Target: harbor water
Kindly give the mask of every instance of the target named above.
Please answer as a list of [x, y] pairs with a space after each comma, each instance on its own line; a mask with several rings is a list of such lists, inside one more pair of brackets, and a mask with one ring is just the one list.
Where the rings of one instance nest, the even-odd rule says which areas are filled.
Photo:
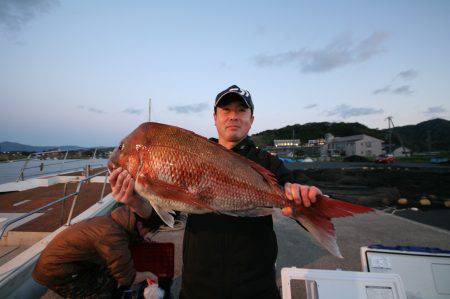
[[[24, 172], [24, 178], [27, 179], [47, 174], [68, 171], [74, 171], [81, 170], [85, 166], [89, 164], [93, 167], [106, 166], [107, 159], [68, 159], [63, 162], [62, 160], [52, 160], [30, 160], [27, 164], [27, 168]], [[21, 170], [24, 165], [25, 161], [17, 161], [4, 163], [0, 163], [0, 184], [16, 181], [18, 178]], [[40, 167], [42, 162], [42, 168]]]

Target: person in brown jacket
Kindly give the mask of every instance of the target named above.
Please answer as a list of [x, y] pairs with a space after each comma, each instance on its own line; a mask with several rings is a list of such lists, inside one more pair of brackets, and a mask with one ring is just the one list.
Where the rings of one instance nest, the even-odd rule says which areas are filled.
[[130, 240], [144, 234], [145, 229], [141, 222], [137, 221], [137, 217], [126, 205], [117, 208], [109, 215], [94, 217], [72, 225], [57, 235], [47, 246], [43, 251], [32, 274], [35, 281], [46, 286], [63, 297], [74, 298], [86, 297], [99, 298], [108, 298], [115, 297], [118, 293], [118, 287], [127, 287], [139, 283], [147, 278], [157, 280], [156, 276], [149, 272], [139, 272], [135, 270], [129, 247]]

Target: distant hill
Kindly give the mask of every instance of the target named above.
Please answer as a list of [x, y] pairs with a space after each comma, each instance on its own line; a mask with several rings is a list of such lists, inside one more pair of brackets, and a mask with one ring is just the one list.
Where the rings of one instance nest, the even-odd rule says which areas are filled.
[[[307, 123], [302, 125], [298, 124], [284, 127], [279, 129], [269, 130], [254, 134], [252, 137], [256, 144], [260, 146], [273, 146], [273, 139], [291, 139], [294, 134], [295, 139], [300, 139], [302, 143], [306, 142], [311, 139], [323, 138], [326, 133], [330, 133], [336, 136], [342, 137], [360, 134], [365, 134], [387, 141], [388, 129], [379, 130], [369, 128], [359, 123], [346, 123], [342, 122], [336, 123], [322, 122], [316, 123]], [[450, 150], [450, 121], [442, 119], [433, 119], [413, 125], [404, 126], [395, 128], [392, 140], [395, 146], [400, 146], [398, 135], [402, 140], [405, 146], [417, 152], [429, 150], [428, 145], [428, 136], [430, 136], [430, 145], [432, 151], [441, 150]]]
[[0, 152], [10, 152], [14, 151], [27, 152], [38, 152], [61, 149], [62, 150], [74, 150], [85, 149], [82, 147], [69, 145], [61, 146], [36, 146], [26, 145], [18, 143], [5, 141], [6, 142], [0, 142]]
[[[415, 125], [411, 125], [399, 127], [395, 127], [392, 139], [396, 144], [400, 144], [398, 136], [401, 138], [405, 146], [415, 151], [427, 151], [431, 148], [431, 151], [444, 150], [450, 150], [450, 121], [439, 118], [422, 122]], [[385, 129], [381, 131], [386, 135], [388, 130]]]

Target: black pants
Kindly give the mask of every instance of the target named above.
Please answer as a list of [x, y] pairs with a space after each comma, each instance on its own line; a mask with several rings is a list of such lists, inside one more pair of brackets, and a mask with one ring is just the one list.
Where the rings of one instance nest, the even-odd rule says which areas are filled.
[[183, 263], [182, 284], [180, 294], [180, 299], [247, 299], [251, 298], [266, 299], [276, 299], [280, 298], [276, 282], [276, 274], [274, 264], [276, 260], [278, 249], [271, 216], [254, 218], [244, 217], [236, 217], [221, 215], [207, 214], [203, 215], [189, 215], [183, 241]]

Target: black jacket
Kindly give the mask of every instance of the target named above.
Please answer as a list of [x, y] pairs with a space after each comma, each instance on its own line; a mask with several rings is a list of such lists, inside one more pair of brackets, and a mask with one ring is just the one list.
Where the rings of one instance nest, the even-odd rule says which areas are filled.
[[[180, 298], [279, 298], [275, 274], [275, 264], [278, 249], [276, 237], [273, 228], [272, 216], [256, 217], [236, 217], [224, 215], [212, 214], [192, 215], [188, 216], [183, 244], [183, 260], [182, 283]], [[257, 148], [248, 136], [231, 150], [259, 164], [274, 173], [281, 185], [292, 180], [292, 173], [286, 169], [281, 160]]]

